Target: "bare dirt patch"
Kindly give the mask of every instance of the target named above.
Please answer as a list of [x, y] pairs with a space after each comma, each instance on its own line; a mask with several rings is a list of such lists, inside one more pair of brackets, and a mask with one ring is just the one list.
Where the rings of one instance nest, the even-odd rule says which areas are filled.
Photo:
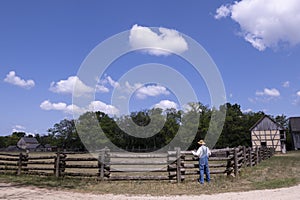
[[[224, 193], [209, 195], [197, 195], [199, 196], [192, 195], [170, 196], [156, 196], [140, 195], [134, 196], [124, 195], [102, 194], [92, 194], [73, 192], [58, 190], [41, 189], [36, 187], [25, 187], [17, 185], [6, 183], [0, 183], [0, 199], [11, 199], [18, 200], [16, 199], [29, 200], [41, 199], [48, 200], [58, 200], [62, 199], [67, 200], [83, 200], [81, 199], [90, 200], [102, 199], [111, 200], [142, 200], [146, 199], [153, 200], [182, 200], [191, 199], [220, 200], [240, 199], [244, 200], [263, 199], [281, 200], [300, 199], [300, 185], [295, 186], [287, 188], [274, 189], [270, 190], [259, 190], [244, 192], [234, 192]], [[201, 186], [199, 186], [199, 190], [201, 190]]]

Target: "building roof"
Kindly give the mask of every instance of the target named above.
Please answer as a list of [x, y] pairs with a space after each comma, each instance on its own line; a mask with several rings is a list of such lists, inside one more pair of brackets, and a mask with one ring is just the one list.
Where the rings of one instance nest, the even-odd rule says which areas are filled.
[[12, 145], [8, 146], [5, 150], [6, 151], [21, 151], [21, 149], [16, 146]]
[[22, 137], [24, 138], [20, 138], [24, 140], [24, 142], [31, 144], [39, 144], [39, 142], [35, 139], [37, 138], [31, 137]]
[[51, 148], [51, 145], [49, 144], [45, 144], [44, 147], [47, 148]]
[[279, 124], [273, 120], [270, 116], [266, 115], [265, 115], [255, 123], [250, 129], [250, 131], [257, 130], [255, 131], [270, 130], [284, 130], [284, 128]]
[[292, 132], [300, 132], [300, 117], [290, 117], [289, 120], [289, 126]]

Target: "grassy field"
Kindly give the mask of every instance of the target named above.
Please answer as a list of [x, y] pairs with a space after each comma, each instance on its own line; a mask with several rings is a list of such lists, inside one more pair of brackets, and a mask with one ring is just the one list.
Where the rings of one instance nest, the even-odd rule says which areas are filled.
[[276, 155], [270, 159], [262, 162], [257, 166], [250, 168], [243, 168], [239, 177], [229, 177], [221, 175], [216, 176], [212, 176], [212, 180], [210, 184], [206, 184], [202, 186], [195, 181], [186, 181], [179, 184], [166, 181], [109, 181], [101, 182], [96, 179], [88, 178], [84, 179], [74, 178], [61, 178], [57, 179], [52, 177], [27, 176], [23, 175], [18, 177], [13, 175], [0, 175], [0, 182], [10, 182], [22, 186], [35, 186], [44, 188], [70, 190], [74, 191], [95, 193], [130, 194], [169, 195], [180, 195], [185, 194], [187, 195], [208, 194], [235, 191], [245, 191], [257, 189], [267, 189], [283, 187], [287, 187], [300, 184], [300, 151], [293, 151], [283, 155]]

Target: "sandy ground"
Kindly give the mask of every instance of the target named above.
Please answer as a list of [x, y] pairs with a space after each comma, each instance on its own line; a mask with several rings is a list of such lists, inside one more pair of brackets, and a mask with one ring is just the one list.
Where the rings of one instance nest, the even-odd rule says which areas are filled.
[[189, 196], [185, 195], [181, 196], [162, 196], [158, 197], [142, 195], [140, 196], [134, 196], [118, 195], [106, 194], [102, 195], [90, 194], [76, 193], [72, 192], [43, 189], [32, 187], [22, 187], [5, 183], [0, 183], [0, 199], [16, 199], [29, 200], [33, 199], [52, 200], [96, 200], [102, 199], [109, 200], [142, 200], [146, 199], [153, 200], [182, 200], [191, 199], [195, 200], [199, 199], [212, 200], [233, 200], [237, 199], [242, 200], [251, 200], [255, 199], [266, 200], [293, 200], [300, 199], [300, 185], [288, 188], [275, 189], [271, 190], [260, 190], [245, 192], [234, 192], [218, 194], [211, 195]]

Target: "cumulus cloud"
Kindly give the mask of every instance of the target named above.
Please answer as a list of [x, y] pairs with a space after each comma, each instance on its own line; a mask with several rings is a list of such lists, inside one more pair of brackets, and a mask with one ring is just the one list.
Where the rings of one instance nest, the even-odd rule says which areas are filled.
[[161, 95], [168, 95], [171, 93], [165, 87], [158, 85], [147, 85], [149, 86], [144, 86], [140, 88], [136, 91], [136, 97], [140, 99], [144, 99], [148, 97], [148, 96], [155, 97]]
[[299, 90], [296, 94], [299, 98], [300, 96], [300, 92]]
[[[94, 92], [107, 93], [110, 91], [108, 87], [109, 85], [115, 88], [120, 86], [118, 82], [114, 81], [110, 76], [106, 76], [103, 80], [98, 81], [98, 82], [95, 87], [95, 88], [88, 86], [76, 76], [70, 76], [65, 80], [61, 80], [57, 82], [51, 82], [49, 90], [55, 93], [66, 94], [72, 94], [77, 96], [94, 94]], [[76, 83], [76, 91], [74, 91], [74, 87]]]
[[73, 94], [75, 83], [76, 85], [76, 95], [80, 95], [87, 94], [94, 92], [94, 89], [90, 87], [85, 84], [76, 76], [71, 76], [67, 78], [69, 79], [63, 80], [61, 80], [57, 82], [52, 82], [49, 90], [56, 93], [69, 94]]
[[26, 129], [27, 128], [21, 125], [16, 125], [12, 127], [12, 132], [25, 132]]
[[7, 77], [3, 80], [6, 82], [23, 88], [28, 89], [29, 89], [35, 86], [35, 82], [32, 80], [25, 80], [16, 75], [15, 71], [11, 71], [5, 76]]
[[229, 16], [231, 12], [230, 6], [227, 6], [223, 5], [217, 9], [216, 12], [215, 19], [219, 19]]
[[119, 113], [119, 111], [115, 106], [106, 104], [104, 102], [98, 101], [92, 101], [90, 105], [89, 106], [89, 110], [92, 111], [101, 111], [109, 115], [118, 115]]
[[215, 18], [218, 19], [230, 16], [230, 18], [239, 24], [241, 29], [241, 34], [247, 42], [252, 43], [250, 44], [261, 52], [267, 48], [277, 48], [287, 44], [291, 46], [296, 45], [300, 43], [300, 13], [300, 5], [298, 0], [243, 0], [227, 5], [223, 5], [216, 10]]
[[132, 85], [127, 81], [126, 81], [124, 86], [125, 87], [121, 88], [123, 92], [128, 93], [128, 94], [133, 92], [142, 87], [144, 85], [140, 83], [135, 83]]
[[262, 91], [257, 91], [256, 94], [258, 96], [265, 96], [274, 97], [278, 97], [280, 96], [280, 92], [276, 89], [274, 88], [270, 89], [268, 88], [264, 88], [264, 90]]
[[114, 88], [116, 88], [120, 87], [120, 85], [117, 81], [113, 80], [111, 76], [104, 75], [106, 76], [101, 80], [99, 80], [97, 86], [95, 87], [100, 89], [100, 92], [108, 92], [109, 90], [107, 86], [109, 85]]
[[46, 100], [44, 101], [40, 104], [40, 107], [41, 109], [49, 111], [50, 110], [62, 111], [66, 113], [71, 114], [76, 111], [82, 112], [81, 111], [77, 106], [73, 105], [67, 105], [67, 104], [63, 102], [53, 103], [48, 100]]
[[178, 31], [172, 29], [162, 28], [158, 29], [159, 33], [152, 31], [149, 27], [145, 27], [137, 25], [134, 25], [130, 31], [129, 42], [133, 49], [141, 49], [148, 54], [158, 56], [162, 55], [166, 56], [172, 54], [170, 53], [175, 53], [179, 54], [187, 50], [188, 50], [188, 45], [184, 38], [180, 35]]
[[115, 88], [120, 87], [120, 84], [116, 81], [115, 81], [109, 76], [107, 76], [106, 79], [111, 86]]
[[103, 85], [96, 85], [96, 92], [107, 93], [110, 91], [109, 88], [108, 88]]
[[178, 105], [174, 102], [169, 100], [163, 100], [153, 106], [155, 108], [159, 108], [163, 110], [174, 108], [174, 109], [178, 109]]
[[68, 114], [83, 114], [84, 112], [91, 111], [101, 111], [107, 114], [111, 115], [115, 115], [119, 113], [119, 110], [115, 107], [111, 105], [108, 105], [100, 101], [93, 101], [85, 108], [78, 107], [78, 106], [73, 104], [67, 105], [67, 104], [63, 102], [53, 103], [48, 100], [44, 100], [40, 105], [40, 108], [44, 110], [50, 111], [51, 110], [61, 111]]

